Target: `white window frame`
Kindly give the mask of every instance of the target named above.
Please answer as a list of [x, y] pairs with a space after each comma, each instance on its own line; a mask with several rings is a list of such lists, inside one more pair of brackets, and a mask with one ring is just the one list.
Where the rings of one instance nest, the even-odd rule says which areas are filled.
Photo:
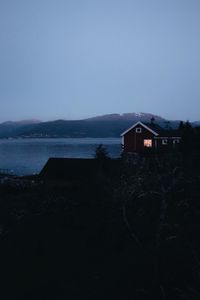
[[162, 145], [168, 145], [168, 140], [166, 139], [162, 139]]
[[136, 127], [136, 133], [142, 133], [142, 128], [140, 127]]
[[178, 139], [174, 139], [173, 142], [173, 144], [177, 144], [181, 141]]

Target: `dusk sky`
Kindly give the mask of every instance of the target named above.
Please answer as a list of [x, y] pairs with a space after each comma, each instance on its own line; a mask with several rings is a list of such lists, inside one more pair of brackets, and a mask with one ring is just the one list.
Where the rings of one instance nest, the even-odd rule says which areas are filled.
[[33, 118], [42, 120], [65, 119], [79, 119], [92, 116], [110, 113], [139, 112], [149, 112], [157, 114], [169, 119], [200, 120], [200, 0], [55, 0], [0, 0], [0, 121], [27, 119]]

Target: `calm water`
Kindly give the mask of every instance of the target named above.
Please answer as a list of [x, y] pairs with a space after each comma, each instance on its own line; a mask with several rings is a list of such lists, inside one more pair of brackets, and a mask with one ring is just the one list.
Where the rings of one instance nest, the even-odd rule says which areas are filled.
[[40, 171], [50, 156], [51, 157], [60, 157], [83, 158], [93, 158], [95, 151], [96, 147], [100, 144], [104, 145], [108, 151], [111, 157], [115, 158], [119, 156], [121, 152], [121, 138], [68, 138], [64, 139], [58, 138], [60, 139], [22, 139], [4, 140], [0, 140], [0, 169], [4, 168], [11, 170], [18, 175], [24, 175], [36, 173], [40, 172]]

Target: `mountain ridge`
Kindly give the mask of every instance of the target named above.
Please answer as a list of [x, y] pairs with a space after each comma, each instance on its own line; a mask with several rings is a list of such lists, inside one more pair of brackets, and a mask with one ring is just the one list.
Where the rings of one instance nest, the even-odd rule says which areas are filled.
[[152, 117], [158, 120], [166, 120], [160, 116], [150, 113], [146, 113], [142, 112], [138, 113], [131, 112], [133, 113], [127, 113], [117, 114], [119, 113], [108, 114], [97, 116], [85, 119], [85, 120], [89, 121], [102, 120], [129, 120], [133, 121], [135, 119], [141, 120], [142, 119], [148, 119], [150, 122], [150, 120]]
[[[119, 137], [122, 132], [124, 131], [136, 122], [140, 121], [150, 123], [153, 117], [154, 118], [154, 122], [163, 127], [169, 126], [172, 128], [177, 128], [180, 122], [179, 120], [168, 120], [160, 116], [154, 114], [148, 113], [126, 113], [122, 114], [112, 113], [114, 114], [103, 115], [85, 119], [79, 120], [58, 120], [43, 122], [36, 120], [26, 120], [15, 122], [10, 121], [6, 122], [0, 124], [0, 138], [55, 138], [68, 137], [72, 138], [93, 137]], [[195, 124], [199, 124], [198, 120]]]

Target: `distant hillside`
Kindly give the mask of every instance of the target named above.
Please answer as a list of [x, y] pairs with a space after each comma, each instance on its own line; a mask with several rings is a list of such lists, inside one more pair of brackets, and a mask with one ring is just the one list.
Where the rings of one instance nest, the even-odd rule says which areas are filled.
[[152, 117], [154, 118], [156, 123], [163, 127], [167, 126], [171, 126], [173, 128], [177, 128], [180, 121], [169, 121], [159, 116], [148, 113], [127, 113], [123, 114], [112, 114], [100, 116], [95, 117], [83, 120], [59, 120], [48, 122], [43, 122], [31, 120], [18, 122], [5, 122], [0, 125], [0, 138], [13, 138], [22, 137], [26, 138], [30, 137], [34, 138], [38, 137], [42, 138], [51, 137], [119, 137], [121, 133], [129, 127], [134, 123], [138, 121], [146, 122], [150, 122]]
[[200, 125], [200, 121], [196, 121], [192, 123], [194, 127], [199, 127]]
[[44, 122], [36, 125], [32, 127], [28, 126], [20, 133], [20, 136], [25, 137], [83, 137], [119, 137], [122, 132], [134, 122], [128, 121], [91, 121], [89, 122], [85, 120], [71, 121], [58, 120], [56, 121], [48, 122]]
[[37, 120], [23, 120], [21, 121], [16, 122], [10, 121], [4, 122], [0, 124], [0, 138], [15, 137], [20, 136], [23, 132], [25, 130], [33, 128], [38, 124], [41, 122]]

